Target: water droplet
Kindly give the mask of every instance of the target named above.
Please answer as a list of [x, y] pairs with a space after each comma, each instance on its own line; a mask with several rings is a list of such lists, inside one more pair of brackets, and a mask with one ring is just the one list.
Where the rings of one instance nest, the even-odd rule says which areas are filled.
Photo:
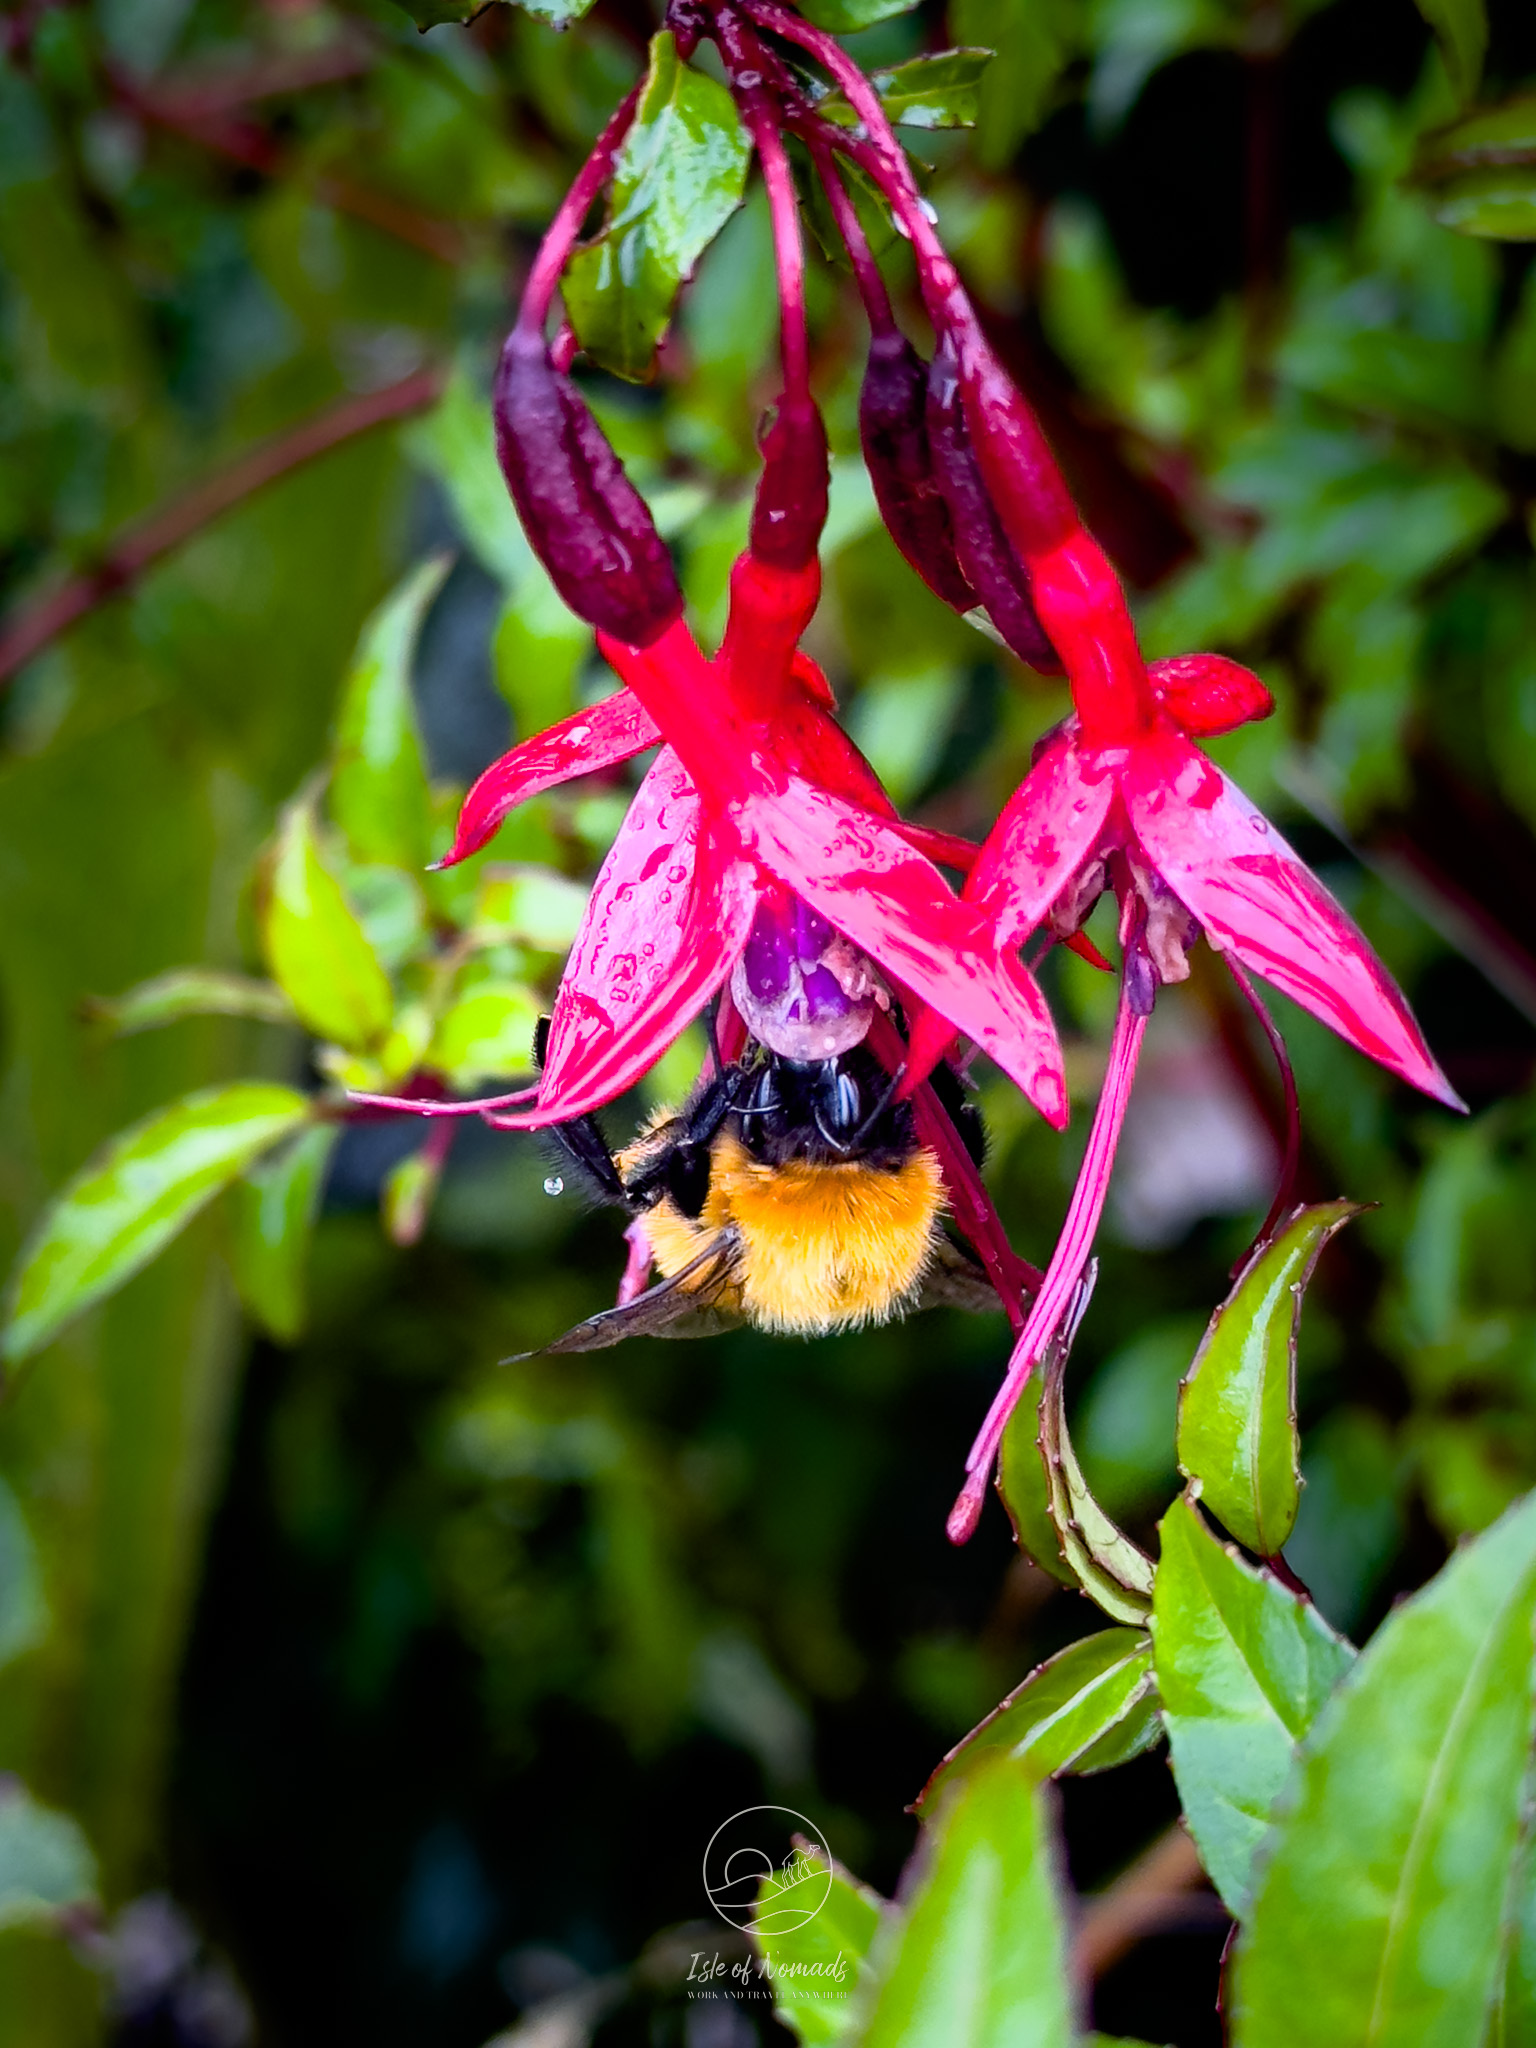
[[680, 885], [686, 881], [688, 872], [687, 868], [680, 864], [676, 864], [666, 870], [666, 879], [674, 885]]
[[555, 1175], [550, 1175], [543, 1180], [543, 1190], [548, 1197], [557, 1197], [564, 1192], [564, 1182], [561, 1176]]
[[1255, 830], [1262, 834], [1267, 834], [1269, 827], [1268, 821], [1261, 816], [1255, 816], [1251, 821]]

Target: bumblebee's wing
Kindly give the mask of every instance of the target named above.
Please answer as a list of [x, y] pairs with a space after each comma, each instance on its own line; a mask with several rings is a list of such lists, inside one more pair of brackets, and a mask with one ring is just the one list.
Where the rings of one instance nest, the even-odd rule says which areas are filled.
[[631, 1337], [700, 1338], [740, 1326], [743, 1317], [721, 1306], [721, 1299], [731, 1280], [738, 1250], [735, 1234], [725, 1233], [675, 1275], [653, 1286], [630, 1302], [593, 1315], [530, 1356], [567, 1355], [607, 1348]]
[[980, 1262], [967, 1250], [946, 1236], [941, 1236], [933, 1261], [925, 1277], [917, 1306], [921, 1308], [944, 1306], [977, 1313], [1002, 1312], [1002, 1302]]

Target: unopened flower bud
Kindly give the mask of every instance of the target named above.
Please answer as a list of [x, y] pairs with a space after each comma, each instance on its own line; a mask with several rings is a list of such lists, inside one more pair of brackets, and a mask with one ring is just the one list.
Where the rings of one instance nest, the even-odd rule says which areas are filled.
[[671, 559], [645, 504], [573, 382], [555, 370], [541, 333], [519, 327], [507, 338], [492, 394], [498, 454], [506, 481], [531, 544], [563, 599], [579, 617], [627, 645], [648, 646], [681, 614], [683, 601]]
[[891, 327], [873, 332], [860, 402], [860, 429], [866, 464], [883, 521], [904, 558], [942, 600], [963, 614], [981, 602], [960, 568], [948, 503], [935, 475], [926, 422], [928, 368], [903, 334]]
[[1063, 666], [1038, 618], [1030, 594], [1027, 570], [1007, 540], [972, 450], [962, 399], [958, 360], [950, 339], [943, 336], [929, 371], [926, 422], [934, 469], [946, 498], [961, 569], [1003, 640], [1023, 661], [1040, 671], [1059, 673]]
[[762, 439], [764, 466], [754, 502], [749, 541], [752, 556], [779, 569], [800, 570], [815, 558], [827, 515], [829, 476], [827, 440], [820, 413], [809, 397], [782, 396], [774, 417]]

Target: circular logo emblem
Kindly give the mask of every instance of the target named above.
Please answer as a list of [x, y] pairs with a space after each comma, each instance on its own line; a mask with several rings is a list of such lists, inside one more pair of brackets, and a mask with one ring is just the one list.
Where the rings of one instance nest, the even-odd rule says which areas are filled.
[[827, 1900], [832, 1883], [831, 1854], [822, 1834], [804, 1815], [776, 1805], [750, 1807], [732, 1816], [716, 1830], [705, 1851], [703, 1870], [705, 1887], [714, 1909], [728, 1923], [755, 1934], [772, 1935], [787, 1933], [808, 1923]]

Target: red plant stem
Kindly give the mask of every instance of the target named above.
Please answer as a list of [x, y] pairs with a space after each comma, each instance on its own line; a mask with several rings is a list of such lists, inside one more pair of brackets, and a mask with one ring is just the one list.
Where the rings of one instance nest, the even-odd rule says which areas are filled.
[[1229, 950], [1221, 955], [1233, 979], [1252, 1010], [1274, 1054], [1283, 1086], [1285, 1110], [1285, 1140], [1282, 1167], [1275, 1197], [1253, 1244], [1233, 1270], [1235, 1274], [1257, 1247], [1269, 1241], [1278, 1223], [1292, 1206], [1300, 1155], [1300, 1126], [1298, 1094], [1293, 1067], [1282, 1036], [1261, 996], [1241, 964]]
[[[825, 140], [813, 132], [805, 136], [828, 199], [834, 222], [848, 252], [872, 331], [878, 334], [888, 334], [896, 324], [889, 294], [864, 232], [853, 201], [836, 168], [834, 155]], [[816, 127], [824, 128], [826, 124], [812, 117]]]
[[635, 84], [610, 118], [552, 220], [529, 272], [518, 316], [518, 326], [542, 330], [561, 273], [593, 203], [612, 171], [614, 160], [633, 122], [644, 85], [643, 78]]
[[[1043, 1275], [1014, 1251], [986, 1188], [954, 1125], [928, 1082], [924, 1082], [911, 1097], [919, 1139], [937, 1156], [955, 1221], [980, 1258], [1016, 1333], [1024, 1327], [1023, 1296], [1039, 1289]], [[877, 1011], [869, 1033], [869, 1047], [889, 1073], [897, 1072], [907, 1050], [891, 1018]]]
[[713, 30], [736, 98], [757, 151], [768, 199], [773, 234], [781, 326], [781, 353], [786, 393], [794, 399], [809, 396], [809, 350], [804, 297], [804, 259], [797, 198], [776, 115], [764, 87], [765, 57], [755, 39], [730, 9], [720, 9]]
[[974, 1531], [1006, 1423], [1069, 1308], [1090, 1255], [1108, 1191], [1115, 1156], [1148, 1018], [1132, 1009], [1128, 994], [1128, 976], [1123, 976], [1108, 1067], [1083, 1160], [1061, 1232], [1027, 1322], [1017, 1342], [1006, 1375], [967, 1459], [968, 1478], [948, 1521], [948, 1534], [954, 1543], [966, 1542]]
[[432, 405], [440, 393], [444, 373], [435, 366], [422, 369], [395, 384], [340, 404], [256, 449], [116, 538], [98, 563], [30, 607], [19, 612], [0, 629], [0, 685], [6, 681], [78, 619], [132, 585], [154, 563], [183, 544], [219, 516], [282, 477], [370, 429]]

